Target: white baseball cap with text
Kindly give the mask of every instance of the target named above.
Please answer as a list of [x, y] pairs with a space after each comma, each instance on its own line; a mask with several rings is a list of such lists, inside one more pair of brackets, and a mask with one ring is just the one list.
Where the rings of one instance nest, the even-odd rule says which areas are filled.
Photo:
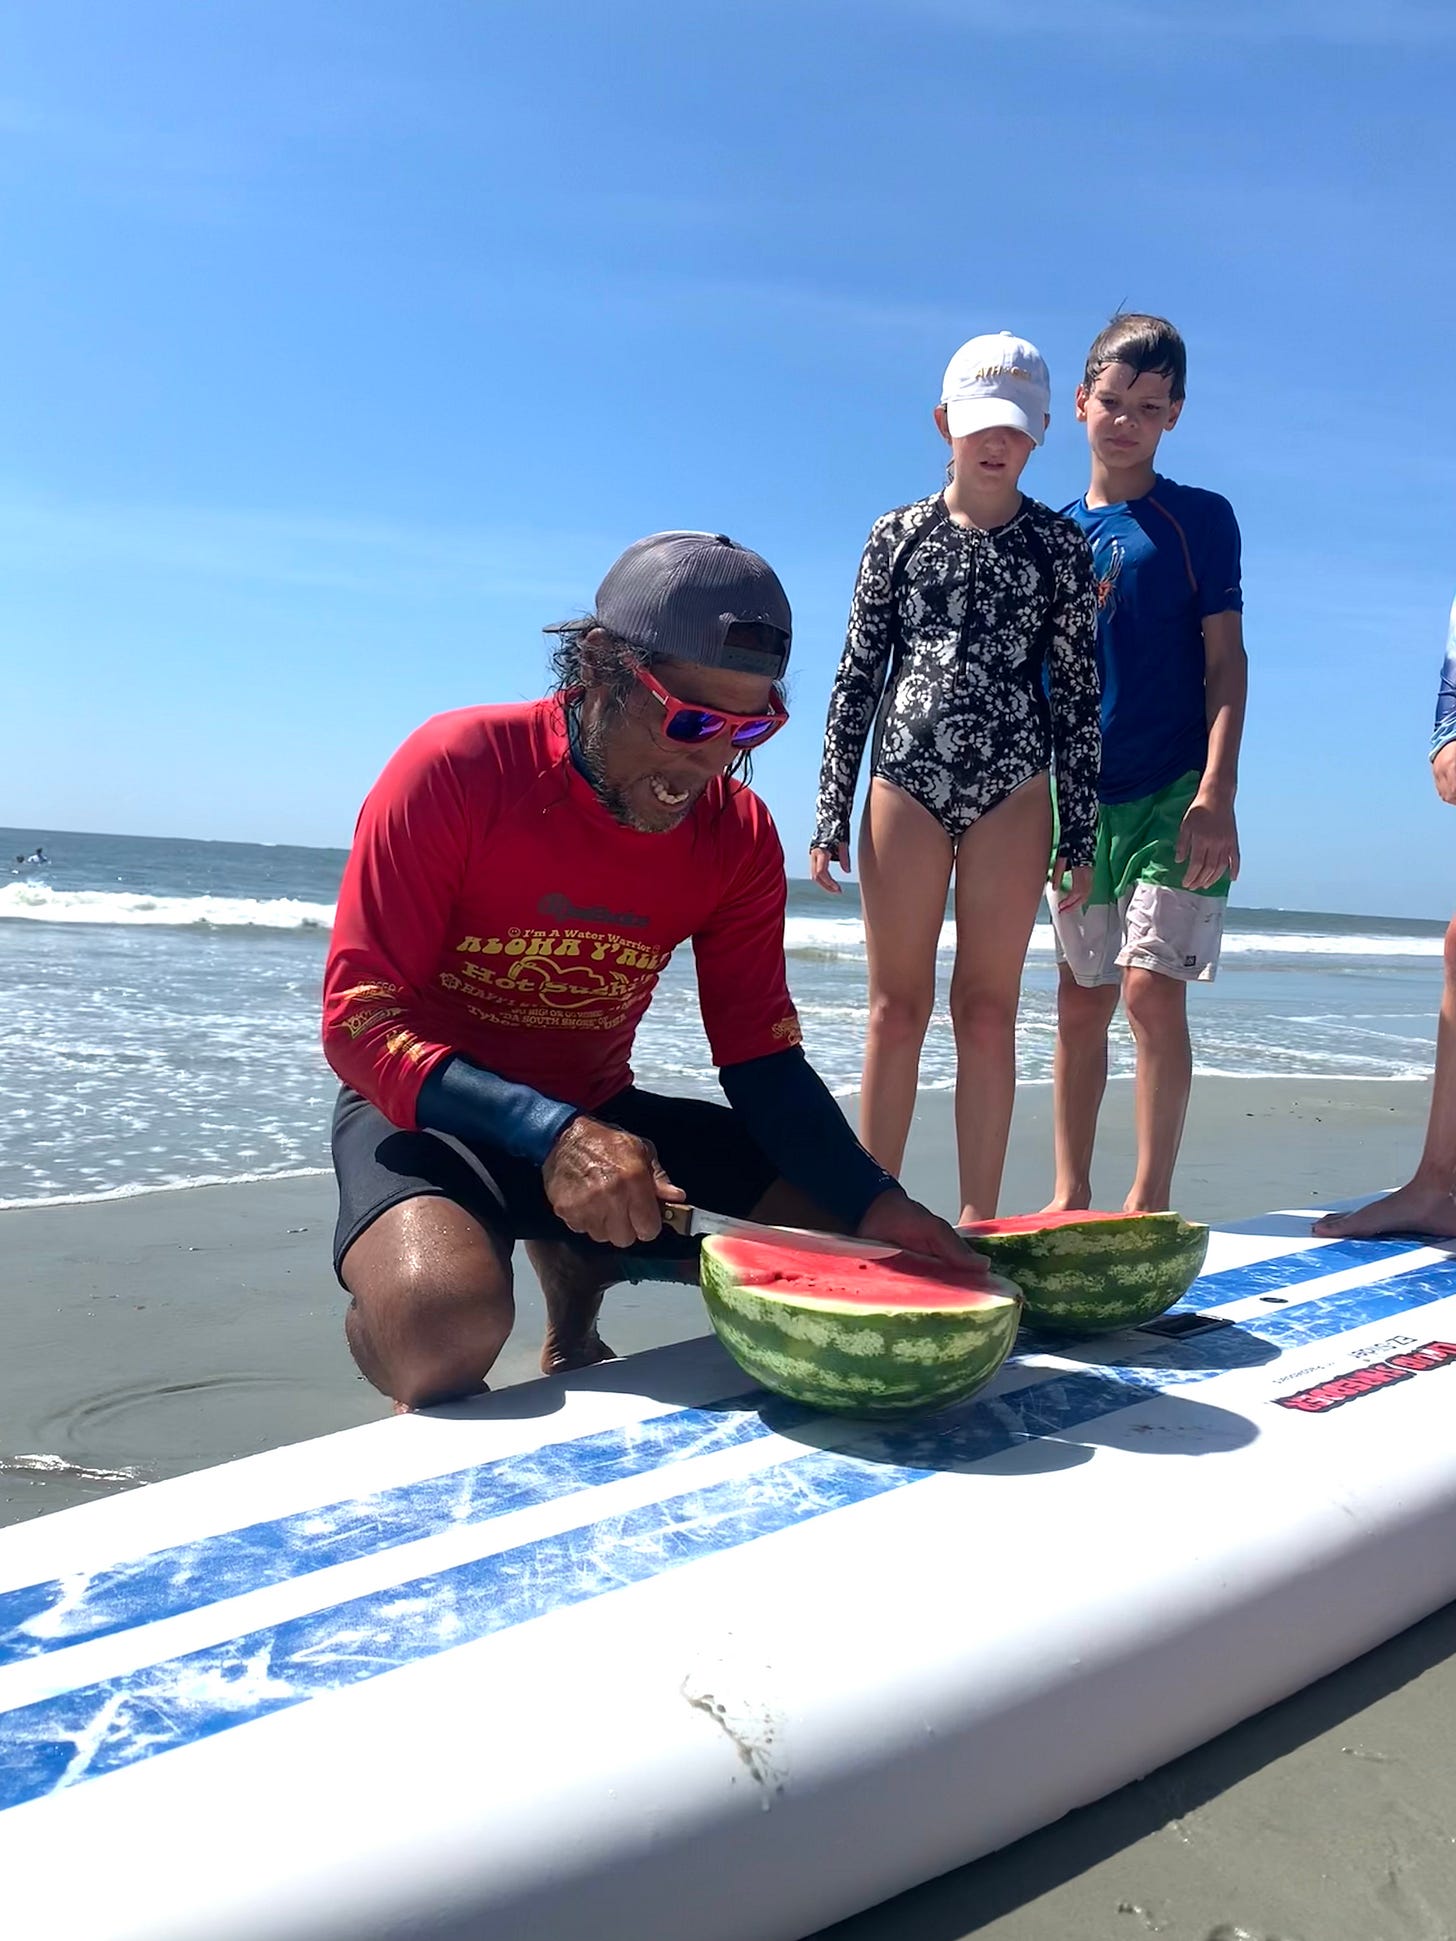
[[1039, 447], [1043, 443], [1050, 406], [1050, 376], [1044, 359], [1031, 343], [1006, 331], [976, 336], [961, 346], [952, 356], [945, 373], [941, 398], [952, 438], [963, 436], [995, 426], [1005, 426], [1028, 434]]

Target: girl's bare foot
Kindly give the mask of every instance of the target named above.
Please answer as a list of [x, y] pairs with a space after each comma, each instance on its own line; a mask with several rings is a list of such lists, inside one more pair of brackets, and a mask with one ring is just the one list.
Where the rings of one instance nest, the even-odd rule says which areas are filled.
[[1393, 1193], [1353, 1211], [1326, 1215], [1314, 1224], [1311, 1232], [1320, 1237], [1375, 1237], [1383, 1235], [1409, 1233], [1456, 1239], [1456, 1193], [1447, 1187], [1426, 1183], [1417, 1178]]

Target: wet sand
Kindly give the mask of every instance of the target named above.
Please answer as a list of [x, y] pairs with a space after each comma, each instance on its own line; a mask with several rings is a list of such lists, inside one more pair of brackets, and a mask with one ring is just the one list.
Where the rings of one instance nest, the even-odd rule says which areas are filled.
[[[1140, 1941], [1456, 1941], [1456, 1606], [1304, 1693], [1119, 1793], [1002, 1852], [833, 1930], [834, 1941]], [[328, 1264], [333, 1182], [317, 1177], [139, 1196], [128, 1200], [0, 1213], [5, 1289], [0, 1356], [0, 1522], [19, 1520], [114, 1490], [374, 1418], [388, 1407], [354, 1372], [341, 1337], [342, 1298]], [[1196, 1086], [1176, 1195], [1184, 1212], [1216, 1222], [1371, 1193], [1406, 1176], [1419, 1147], [1428, 1091], [1414, 1084], [1201, 1079]], [[704, 1332], [701, 1310], [691, 1289], [643, 1285], [610, 1294], [602, 1331], [621, 1353]], [[1010, 1213], [1041, 1205], [1049, 1188], [1049, 1091], [1026, 1086], [1019, 1101], [1002, 1207]], [[954, 1168], [948, 1097], [923, 1100], [905, 1172], [913, 1191], [953, 1216]], [[1109, 1089], [1097, 1183], [1098, 1201], [1116, 1205], [1131, 1175], [1131, 1094], [1117, 1081]], [[541, 1333], [540, 1295], [521, 1257], [516, 1333], [492, 1379], [517, 1382], [534, 1374]]]

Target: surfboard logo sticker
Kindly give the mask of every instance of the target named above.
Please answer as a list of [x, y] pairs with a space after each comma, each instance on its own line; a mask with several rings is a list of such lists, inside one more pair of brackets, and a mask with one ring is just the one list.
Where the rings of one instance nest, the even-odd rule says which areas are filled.
[[1346, 1372], [1289, 1395], [1275, 1398], [1277, 1406], [1305, 1414], [1316, 1415], [1325, 1414], [1348, 1403], [1456, 1362], [1456, 1342], [1433, 1341]]

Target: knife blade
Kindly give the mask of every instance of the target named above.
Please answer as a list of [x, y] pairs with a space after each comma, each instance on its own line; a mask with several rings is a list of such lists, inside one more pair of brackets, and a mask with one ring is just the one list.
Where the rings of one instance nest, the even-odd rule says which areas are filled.
[[901, 1254], [904, 1250], [892, 1244], [784, 1226], [771, 1225], [725, 1215], [686, 1204], [664, 1203], [661, 1207], [664, 1227], [683, 1237], [701, 1237], [711, 1234], [739, 1237], [792, 1248], [796, 1250], [850, 1258], [887, 1258]]

